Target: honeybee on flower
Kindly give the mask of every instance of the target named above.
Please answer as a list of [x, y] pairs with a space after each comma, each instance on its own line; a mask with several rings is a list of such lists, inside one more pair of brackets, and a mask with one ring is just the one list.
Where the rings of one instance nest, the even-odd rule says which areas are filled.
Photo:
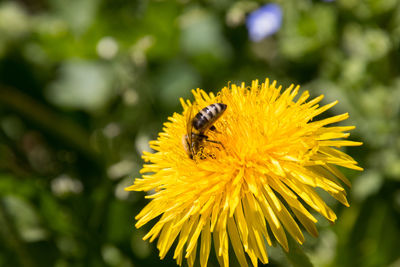
[[215, 143], [223, 146], [221, 142], [214, 140], [210, 140], [206, 134], [207, 130], [216, 130], [214, 124], [220, 117], [223, 114], [227, 107], [227, 105], [220, 103], [214, 103], [200, 110], [192, 119], [190, 111], [187, 123], [187, 133], [188, 134], [184, 135], [183, 142], [184, 147], [190, 158], [192, 159], [198, 154], [199, 150], [203, 148], [202, 143], [207, 142]]
[[[286, 232], [301, 245], [305, 241], [300, 225], [313, 236], [317, 236], [316, 219], [309, 210], [313, 209], [332, 222], [336, 221], [336, 216], [314, 189], [319, 187], [346, 206], [349, 206], [343, 184], [351, 184], [336, 166], [358, 170], [362, 170], [352, 158], [336, 148], [344, 146], [358, 146], [363, 143], [340, 139], [350, 136], [345, 132], [356, 128], [352, 126], [327, 126], [348, 119], [347, 113], [320, 120], [312, 119], [335, 105], [338, 101], [322, 106], [318, 105], [323, 95], [308, 101], [309, 94], [306, 90], [295, 100], [300, 88], [293, 85], [283, 91], [268, 79], [260, 85], [256, 79], [248, 88], [244, 83], [223, 88], [218, 95], [208, 94], [199, 89], [193, 91], [195, 102], [181, 100], [183, 114], [174, 113], [164, 125], [163, 131], [150, 145], [155, 152], [144, 152], [143, 159], [147, 162], [141, 171], [142, 175], [126, 190], [139, 191], [156, 191], [147, 197], [152, 200], [136, 217], [136, 227], [140, 227], [159, 216], [158, 222], [143, 238], [153, 241], [158, 237], [157, 246], [160, 252], [160, 259], [164, 258], [177, 239], [173, 257], [180, 266], [185, 257], [190, 267], [194, 265], [198, 245], [200, 266], [207, 266], [212, 241], [214, 243], [215, 253], [221, 266], [229, 266], [229, 242], [241, 266], [248, 266], [247, 255], [253, 266], [257, 266], [259, 259], [263, 264], [268, 263], [267, 248], [275, 239], [287, 252], [289, 248]], [[193, 119], [187, 122], [194, 107], [208, 107], [222, 102], [226, 109], [217, 117], [209, 115], [207, 127], [195, 129], [194, 136], [188, 132], [188, 127], [193, 127]], [[203, 115], [204, 108], [195, 113]], [[199, 154], [200, 160], [192, 160]], [[218, 131], [210, 130], [213, 125]], [[218, 143], [209, 142], [205, 140], [213, 140]], [[223, 150], [218, 144], [223, 144]]]

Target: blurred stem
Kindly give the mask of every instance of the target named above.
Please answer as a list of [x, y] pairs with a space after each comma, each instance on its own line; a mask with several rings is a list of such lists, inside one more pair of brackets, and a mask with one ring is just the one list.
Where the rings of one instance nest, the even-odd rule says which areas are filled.
[[11, 218], [10, 217], [5, 206], [2, 198], [0, 198], [0, 232], [3, 237], [4, 243], [9, 246], [10, 250], [14, 252], [17, 256], [17, 258], [21, 266], [32, 267], [36, 266], [36, 265], [24, 245], [24, 244], [15, 228]]
[[47, 129], [51, 133], [63, 141], [69, 144], [91, 159], [98, 159], [99, 157], [98, 153], [90, 146], [88, 133], [81, 127], [70, 120], [62, 117], [50, 109], [26, 95], [13, 88], [0, 86], [0, 103], [5, 105], [14, 110], [21, 115], [36, 123], [40, 126]]
[[313, 265], [310, 260], [308, 256], [303, 252], [301, 245], [300, 245], [289, 235], [287, 235], [289, 247], [289, 252], [285, 252], [286, 255], [291, 264], [295, 267], [313, 267]]

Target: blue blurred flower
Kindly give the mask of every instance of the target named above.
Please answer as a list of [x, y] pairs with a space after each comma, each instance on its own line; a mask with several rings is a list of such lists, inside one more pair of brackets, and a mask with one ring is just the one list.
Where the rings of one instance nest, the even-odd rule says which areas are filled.
[[268, 36], [272, 35], [280, 29], [282, 21], [282, 12], [281, 7], [277, 4], [268, 4], [263, 6], [249, 14], [246, 20], [246, 24], [248, 29], [250, 40], [257, 42], [263, 39]]

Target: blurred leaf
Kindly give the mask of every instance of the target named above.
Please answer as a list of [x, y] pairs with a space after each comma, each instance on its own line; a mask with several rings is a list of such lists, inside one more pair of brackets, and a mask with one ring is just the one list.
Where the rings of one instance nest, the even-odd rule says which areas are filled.
[[[396, 222], [393, 219], [399, 214], [394, 212], [392, 207], [390, 207], [386, 201], [378, 196], [369, 198], [361, 208], [361, 212], [357, 215], [353, 225], [349, 225], [351, 231], [345, 236], [340, 236], [337, 252], [336, 265], [345, 266], [386, 266], [398, 257], [397, 245], [400, 232]], [[385, 188], [382, 190], [387, 190], [388, 196], [392, 196], [391, 189]], [[349, 210], [343, 217], [351, 216], [351, 210]], [[355, 255], [364, 255], [361, 257], [355, 257]]]
[[89, 111], [96, 111], [103, 108], [110, 100], [113, 94], [112, 87], [112, 77], [111, 70], [107, 66], [97, 62], [84, 61], [80, 60], [72, 60], [64, 63], [60, 70], [59, 78], [51, 84], [47, 91], [47, 96], [50, 101], [62, 107], [68, 108], [83, 109]]
[[195, 89], [200, 83], [200, 79], [199, 75], [196, 71], [192, 66], [186, 63], [179, 60], [174, 60], [176, 61], [168, 62], [163, 67], [158, 77], [156, 92], [160, 100], [166, 108], [176, 107], [178, 103], [180, 97], [190, 97], [191, 93], [190, 94], [191, 89]]
[[76, 34], [80, 34], [85, 32], [93, 21], [95, 15], [100, 2], [99, 0], [53, 0], [49, 2], [54, 9], [56, 14], [58, 13], [60, 17], [66, 20], [72, 29]]
[[303, 251], [303, 250], [299, 244], [289, 235], [287, 235], [288, 239], [289, 247], [289, 252], [285, 252], [285, 253], [289, 260], [292, 265], [296, 267], [312, 267], [313, 265], [308, 257]]
[[333, 41], [336, 35], [336, 13], [334, 9], [330, 7], [322, 5], [309, 6], [302, 11], [299, 11], [294, 5], [284, 4], [284, 21], [282, 31], [283, 38], [281, 38], [281, 50], [282, 54], [290, 59], [298, 59], [315, 52]]
[[358, 57], [365, 60], [376, 60], [386, 55], [389, 51], [391, 47], [390, 41], [387, 35], [384, 31], [374, 28], [369, 28], [363, 32], [362, 26], [357, 24], [350, 24], [345, 28], [344, 37], [344, 44], [347, 51], [350, 56], [354, 57]]
[[45, 229], [41, 225], [40, 220], [36, 212], [32, 206], [27, 202], [20, 198], [12, 196], [5, 196], [2, 200], [8, 213], [10, 214], [14, 221], [21, 237], [24, 241], [29, 242], [33, 242], [45, 239], [48, 234]]
[[191, 56], [211, 54], [215, 61], [223, 61], [231, 56], [231, 48], [222, 35], [221, 28], [215, 16], [204, 9], [197, 8], [193, 8], [184, 13], [180, 18], [181, 34], [181, 40], [182, 50]]

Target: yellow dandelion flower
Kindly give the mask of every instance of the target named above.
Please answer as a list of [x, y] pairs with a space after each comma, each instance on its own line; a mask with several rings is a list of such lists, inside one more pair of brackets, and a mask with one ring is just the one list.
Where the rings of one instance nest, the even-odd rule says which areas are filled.
[[[206, 267], [213, 239], [216, 256], [221, 266], [229, 266], [228, 248], [230, 243], [241, 266], [248, 266], [246, 254], [255, 267], [260, 259], [263, 264], [268, 262], [266, 244], [271, 246], [274, 239], [288, 252], [287, 232], [301, 245], [304, 239], [299, 223], [313, 236], [317, 236], [316, 219], [304, 204], [318, 212], [331, 222], [336, 221], [336, 215], [313, 189], [320, 187], [343, 204], [349, 206], [342, 183], [351, 185], [335, 165], [357, 170], [362, 170], [352, 158], [336, 148], [344, 146], [359, 146], [360, 142], [340, 140], [350, 135], [345, 132], [356, 128], [352, 126], [326, 126], [349, 118], [347, 113], [316, 121], [312, 119], [335, 105], [337, 101], [324, 106], [318, 105], [323, 95], [308, 101], [309, 94], [306, 90], [295, 100], [299, 87], [290, 86], [283, 92], [267, 79], [263, 84], [253, 81], [251, 87], [233, 85], [223, 88], [217, 96], [199, 89], [193, 91], [195, 103], [182, 100], [183, 114], [174, 113], [165, 124], [157, 140], [149, 142], [154, 153], [144, 152], [143, 159], [147, 162], [141, 171], [142, 177], [126, 190], [154, 192], [146, 197], [152, 200], [137, 216], [137, 228], [160, 216], [159, 220], [144, 238], [153, 241], [158, 237], [157, 247], [160, 252], [160, 259], [164, 258], [175, 241], [176, 245], [173, 257], [180, 266], [184, 256], [192, 267], [199, 249], [200, 265]], [[201, 148], [192, 160], [182, 146], [182, 139], [190, 128], [190, 118], [203, 108], [214, 103], [224, 103], [227, 107], [224, 113], [214, 124], [216, 130], [210, 130], [205, 133], [212, 142], [202, 139]]]

